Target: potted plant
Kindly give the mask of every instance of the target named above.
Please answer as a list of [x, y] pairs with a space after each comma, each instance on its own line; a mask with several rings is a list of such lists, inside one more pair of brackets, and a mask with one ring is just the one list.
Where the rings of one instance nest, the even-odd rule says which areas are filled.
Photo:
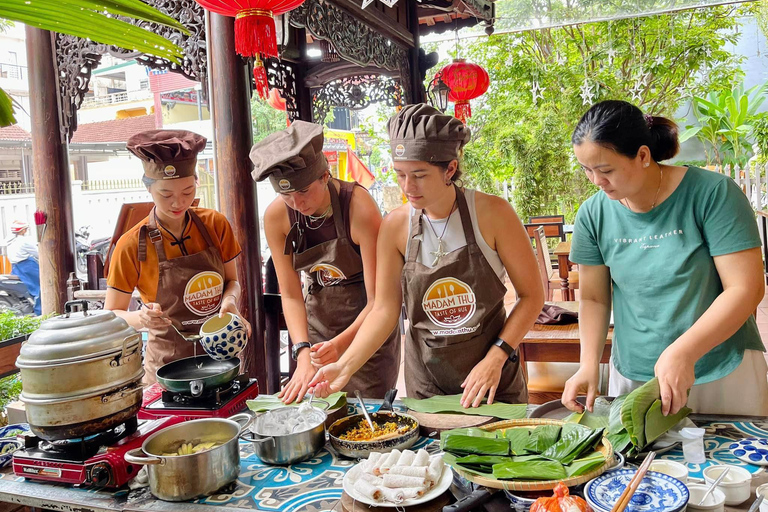
[[28, 338], [30, 334], [38, 328], [43, 318], [31, 316], [17, 316], [9, 311], [1, 311], [0, 316], [0, 362], [0, 427], [7, 423], [3, 409], [10, 402], [18, 399], [21, 392], [21, 383], [14, 362], [21, 344]]

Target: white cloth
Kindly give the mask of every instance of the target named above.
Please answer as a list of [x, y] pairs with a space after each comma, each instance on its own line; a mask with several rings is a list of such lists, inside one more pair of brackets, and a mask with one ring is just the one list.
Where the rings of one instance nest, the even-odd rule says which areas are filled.
[[[446, 219], [433, 219], [427, 220], [426, 215], [422, 221], [422, 242], [420, 246], [420, 254], [416, 261], [431, 268], [435, 257], [429, 254], [436, 251], [438, 244], [438, 237], [445, 231], [443, 238], [443, 250], [448, 253], [463, 247], [467, 244], [458, 210], [455, 210], [448, 218], [448, 225], [446, 229]], [[468, 189], [464, 191], [475, 237], [481, 251], [500, 280], [504, 283], [505, 268], [498, 254], [487, 244], [482, 235], [477, 220], [475, 196], [475, 190]], [[411, 216], [420, 214], [421, 210], [417, 211], [411, 205], [410, 210]], [[408, 245], [405, 257], [408, 258]], [[411, 235], [409, 231], [409, 240]]]
[[24, 236], [14, 235], [7, 240], [6, 245], [7, 256], [12, 265], [30, 258], [38, 260], [38, 246], [30, 236]]
[[[704, 414], [737, 415], [753, 415], [768, 416], [768, 367], [764, 353], [757, 350], [745, 350], [741, 364], [734, 371], [722, 378], [708, 383], [693, 386], [686, 405], [695, 413]], [[610, 367], [609, 388], [609, 396], [619, 396], [630, 392], [644, 383], [627, 379], [616, 370], [611, 359]]]

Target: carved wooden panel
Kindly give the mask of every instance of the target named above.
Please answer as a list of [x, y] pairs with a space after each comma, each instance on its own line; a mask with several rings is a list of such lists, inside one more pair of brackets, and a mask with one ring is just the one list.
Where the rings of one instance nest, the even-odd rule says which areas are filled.
[[267, 71], [269, 84], [270, 88], [276, 88], [280, 91], [282, 98], [286, 100], [286, 113], [291, 122], [297, 119], [301, 119], [301, 114], [298, 99], [298, 94], [296, 72], [296, 64], [291, 62], [273, 58], [263, 61]]
[[326, 116], [334, 106], [339, 107], [344, 107], [355, 110], [364, 108], [376, 102], [382, 102], [390, 106], [403, 106], [402, 86], [395, 79], [381, 75], [369, 75], [356, 76], [332, 81], [313, 93], [313, 120], [319, 123], [323, 122]]

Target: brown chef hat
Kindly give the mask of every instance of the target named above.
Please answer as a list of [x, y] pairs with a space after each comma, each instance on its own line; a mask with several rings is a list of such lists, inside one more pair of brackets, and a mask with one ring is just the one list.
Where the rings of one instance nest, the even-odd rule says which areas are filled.
[[199, 134], [184, 130], [152, 130], [139, 133], [129, 138], [126, 144], [126, 148], [142, 160], [146, 176], [152, 179], [163, 180], [194, 176], [196, 170], [197, 154], [205, 148], [207, 139]]
[[322, 176], [328, 171], [328, 163], [322, 151], [324, 139], [322, 126], [304, 121], [296, 120], [288, 128], [272, 134], [254, 145], [250, 153], [250, 157], [255, 166], [251, 176], [257, 181], [262, 181], [268, 177], [275, 191], [279, 193], [287, 193], [303, 189]]
[[471, 133], [469, 128], [453, 116], [443, 114], [438, 110], [426, 104], [422, 103], [405, 106], [399, 113], [389, 119], [387, 124], [393, 160], [398, 161], [411, 161], [444, 162], [459, 158], [459, 150], [469, 141]]

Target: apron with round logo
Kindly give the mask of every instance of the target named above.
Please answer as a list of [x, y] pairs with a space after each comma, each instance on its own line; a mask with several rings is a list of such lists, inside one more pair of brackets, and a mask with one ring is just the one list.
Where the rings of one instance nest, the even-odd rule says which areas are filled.
[[[354, 248], [351, 240], [348, 236], [349, 208], [342, 209], [339, 199], [339, 195], [333, 183], [329, 183], [333, 219], [336, 237], [303, 250], [306, 225], [302, 226], [303, 217], [297, 220], [295, 210], [287, 208], [292, 228], [286, 240], [285, 254], [292, 254], [294, 271], [305, 271], [305, 305], [307, 315], [309, 342], [313, 344], [330, 340], [350, 326], [368, 303], [363, 274], [362, 258]], [[396, 386], [400, 357], [400, 329], [396, 326], [386, 341], [370, 359], [351, 378], [344, 391], [360, 390], [362, 395], [369, 398], [383, 398], [387, 391]], [[340, 182], [340, 193], [351, 196], [356, 183]]]
[[[206, 242], [207, 248], [195, 254], [171, 259], [166, 258], [162, 235], [156, 224], [154, 208], [149, 217], [149, 223], [141, 228], [139, 242], [139, 261], [145, 261], [147, 248], [146, 241], [148, 237], [157, 251], [159, 270], [156, 302], [160, 305], [165, 315], [171, 319], [183, 334], [198, 334], [201, 326], [208, 319], [219, 312], [225, 281], [224, 263], [219, 251], [214, 244], [208, 230], [199, 217], [191, 209], [187, 212]], [[170, 326], [159, 329], [150, 329], [144, 362], [145, 370], [144, 385], [156, 383], [156, 370], [165, 364], [186, 357], [192, 357], [195, 353], [195, 344], [186, 341]], [[201, 346], [196, 352], [204, 353]]]
[[[457, 206], [467, 245], [444, 255], [434, 267], [428, 267], [417, 261], [420, 249], [424, 213], [412, 216], [408, 252], [401, 279], [407, 315], [410, 321], [405, 343], [405, 380], [407, 396], [422, 399], [437, 395], [452, 395], [464, 393], [461, 384], [473, 368], [484, 358], [501, 331], [507, 317], [504, 305], [506, 289], [486, 259], [476, 241], [469, 210], [463, 192], [456, 186]], [[508, 360], [504, 365], [494, 400], [510, 403], [527, 403], [527, 389], [519, 363]]]

